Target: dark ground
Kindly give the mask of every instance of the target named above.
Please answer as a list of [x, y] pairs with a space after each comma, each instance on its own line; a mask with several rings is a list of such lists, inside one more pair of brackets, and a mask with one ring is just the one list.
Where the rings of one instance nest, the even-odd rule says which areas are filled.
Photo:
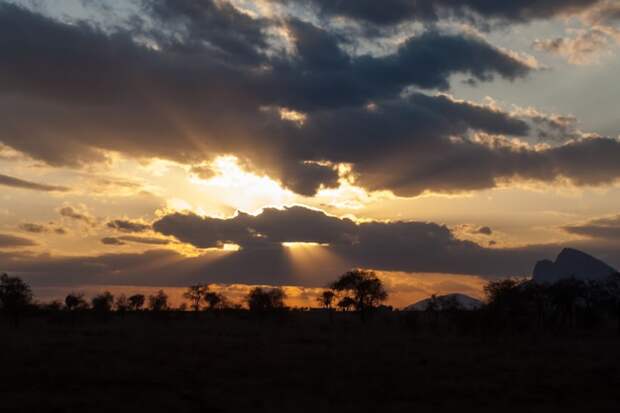
[[351, 315], [339, 314], [332, 326], [324, 313], [291, 313], [279, 319], [258, 320], [246, 314], [226, 314], [216, 317], [210, 314], [168, 314], [165, 320], [146, 314], [131, 314], [106, 321], [94, 321], [91, 315], [74, 322], [65, 318], [52, 321], [46, 316], [28, 317], [17, 330], [5, 320], [0, 326], [3, 337], [0, 342], [0, 411], [47, 412], [186, 412], [367, 412], [460, 411], [576, 411], [618, 411], [620, 396], [620, 338], [613, 329], [559, 334], [505, 334], [501, 336], [468, 336], [446, 332], [414, 331], [395, 314], [381, 316], [364, 325]]

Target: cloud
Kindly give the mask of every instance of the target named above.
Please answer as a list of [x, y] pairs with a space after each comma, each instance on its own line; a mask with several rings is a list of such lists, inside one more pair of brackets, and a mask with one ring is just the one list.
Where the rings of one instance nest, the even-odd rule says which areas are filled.
[[591, 238], [613, 241], [617, 241], [620, 240], [620, 215], [596, 219], [582, 224], [566, 226], [562, 228], [569, 233], [583, 236]]
[[[285, 19], [254, 18], [223, 2], [146, 1], [145, 13], [158, 22], [156, 31], [138, 18], [105, 32], [85, 22], [70, 25], [8, 4], [0, 4], [0, 36], [3, 54], [0, 60], [0, 113], [5, 121], [2, 142], [50, 165], [78, 166], [104, 160], [106, 149], [142, 159], [157, 157], [199, 166], [222, 154], [234, 154], [253, 173], [271, 176], [285, 187], [301, 195], [312, 196], [320, 189], [339, 186], [338, 164], [349, 164], [356, 184], [368, 190], [389, 190], [400, 196], [415, 196], [426, 192], [453, 193], [490, 188], [513, 181], [530, 180], [545, 182], [567, 181], [575, 185], [607, 185], [619, 178], [620, 142], [611, 138], [586, 139], [568, 126], [538, 121], [529, 115], [504, 112], [492, 106], [457, 100], [449, 96], [411, 91], [412, 87], [436, 90], [448, 90], [452, 76], [461, 74], [483, 82], [498, 76], [511, 80], [523, 78], [535, 69], [531, 64], [471, 33], [449, 34], [431, 28], [402, 41], [394, 50], [380, 56], [346, 53], [340, 34], [290, 16]], [[467, 8], [496, 17], [545, 16], [583, 9], [593, 3], [575, 0], [568, 2], [519, 2], [494, 6], [473, 2]], [[542, 147], [512, 144], [511, 138], [528, 139], [533, 137], [559, 145]], [[279, 46], [284, 39], [273, 34], [271, 28], [286, 32], [293, 47], [289, 53]], [[295, 113], [305, 121], [292, 121], [281, 113]], [[462, 10], [457, 4], [446, 1], [440, 4]], [[486, 134], [495, 136], [492, 141], [475, 138]], [[19, 35], [26, 27], [31, 36]], [[209, 171], [194, 169], [199, 175]]]
[[491, 228], [487, 226], [485, 226], [478, 228], [476, 231], [476, 233], [484, 235], [488, 235], [488, 236], [492, 235], [493, 232]]
[[556, 54], [566, 59], [571, 64], [584, 65], [598, 63], [604, 55], [612, 55], [614, 46], [620, 43], [620, 29], [617, 25], [620, 21], [620, 6], [616, 0], [600, 0], [592, 7], [585, 9], [579, 15], [579, 21], [583, 27], [579, 29], [568, 29], [568, 36], [549, 39], [537, 40], [532, 44], [534, 48]]
[[31, 223], [24, 223], [19, 225], [20, 229], [26, 232], [37, 233], [44, 233], [48, 232], [48, 227], [43, 225]]
[[253, 248], [262, 247], [289, 242], [310, 242], [322, 244], [332, 244], [351, 241], [357, 230], [356, 224], [352, 220], [332, 217], [320, 211], [299, 206], [295, 206], [282, 209], [266, 208], [256, 216], [240, 212], [232, 218], [226, 219], [203, 217], [193, 214], [176, 213], [164, 216], [153, 224], [154, 230], [163, 234], [173, 236], [183, 242], [189, 243], [198, 248], [219, 248], [226, 244], [236, 244], [246, 248]]
[[161, 26], [165, 27], [174, 32], [175, 36], [162, 38], [161, 32], [151, 32], [158, 40], [166, 43], [166, 47], [184, 52], [201, 52], [207, 49], [223, 58], [232, 60], [242, 64], [261, 64], [264, 59], [263, 51], [268, 48], [268, 39], [264, 32], [272, 22], [262, 18], [254, 18], [240, 11], [231, 4], [226, 2], [208, 0], [198, 2], [191, 0], [148, 0], [142, 2], [144, 11]]
[[128, 220], [121, 219], [117, 219], [111, 221], [107, 223], [107, 227], [113, 229], [123, 232], [137, 233], [141, 232], [145, 232], [151, 229], [151, 225], [140, 222]]
[[337, 258], [335, 262], [346, 263], [343, 267], [354, 266], [393, 271], [420, 272], [440, 272], [458, 274], [497, 275], [525, 275], [529, 273], [534, 262], [554, 250], [557, 246], [505, 249], [487, 249], [471, 241], [457, 239], [449, 228], [433, 223], [401, 221], [387, 222], [374, 221], [357, 223], [349, 219], [330, 216], [320, 211], [295, 206], [283, 209], [267, 208], [256, 216], [240, 213], [233, 218], [223, 219], [176, 213], [165, 216], [154, 223], [154, 230], [199, 248], [221, 247], [227, 243], [239, 244], [243, 249], [218, 260], [210, 269], [214, 272], [232, 273], [237, 276], [254, 277], [244, 269], [251, 268], [259, 273], [268, 272], [270, 265], [280, 265], [273, 269], [273, 273], [284, 274], [291, 269], [283, 258], [288, 250], [281, 244], [297, 242], [323, 244], [318, 250]]
[[129, 236], [111, 237], [105, 237], [101, 239], [101, 242], [106, 245], [114, 245], [119, 246], [124, 245], [128, 242], [144, 244], [153, 245], [168, 245], [171, 241], [166, 239], [151, 237], [145, 237], [135, 236], [127, 235]]
[[19, 225], [19, 229], [26, 232], [38, 234], [53, 233], [58, 235], [62, 235], [66, 234], [66, 230], [61, 227], [55, 227], [51, 225], [44, 224], [30, 223], [23, 223]]
[[342, 0], [338, 1], [326, 0], [273, 0], [277, 2], [288, 4], [292, 6], [302, 4], [315, 9], [324, 17], [343, 17], [379, 26], [388, 26], [410, 21], [433, 22], [442, 17], [450, 17], [472, 21], [481, 25], [488, 24], [489, 19], [505, 23], [517, 23], [552, 17], [565, 14], [573, 14], [582, 12], [600, 3], [600, 0], [521, 0], [499, 1], [461, 0], [424, 0], [420, 1], [398, 0], [384, 0], [380, 2], [372, 0]]
[[598, 6], [591, 9], [587, 12], [585, 17], [590, 23], [598, 25], [611, 25], [615, 23], [620, 22], [620, 4], [615, 0], [602, 0], [598, 2]]
[[115, 237], [105, 237], [101, 239], [102, 244], [107, 245], [113, 245], [117, 246], [124, 245], [126, 244], [121, 240]]
[[560, 37], [552, 39], [536, 40], [533, 44], [534, 48], [562, 56], [570, 63], [574, 64], [583, 65], [590, 64], [598, 62], [602, 54], [608, 51], [613, 43], [613, 40], [606, 31], [596, 28], [589, 29], [577, 32], [573, 37]]
[[[266, 173], [281, 180], [284, 185], [301, 194], [310, 195], [321, 186], [336, 186], [338, 177], [334, 168], [324, 163], [336, 160], [333, 153], [312, 153], [313, 142], [303, 142], [304, 129], [266, 108], [286, 108], [306, 113], [313, 121], [312, 130], [320, 129], [318, 122], [337, 120], [331, 109], [365, 108], [369, 100], [397, 99], [406, 86], [447, 89], [451, 75], [463, 73], [483, 81], [497, 75], [510, 79], [523, 77], [532, 70], [530, 66], [477, 37], [430, 31], [411, 38], [393, 53], [382, 57], [348, 55], [340, 48], [338, 36], [308, 23], [293, 19], [270, 25], [284, 25], [294, 39], [295, 51], [292, 56], [281, 53], [251, 53], [236, 40], [243, 32], [244, 43], [259, 51], [265, 45], [264, 30], [243, 27], [256, 24], [234, 8], [209, 7], [207, 18], [200, 13], [177, 15], [181, 6], [166, 2], [165, 13], [158, 8], [158, 17], [173, 25], [191, 25], [182, 41], [140, 32], [140, 27], [106, 34], [84, 22], [70, 25], [6, 4], [0, 5], [0, 36], [4, 44], [0, 70], [4, 93], [0, 98], [0, 110], [7, 122], [2, 140], [14, 148], [53, 165], [79, 166], [106, 159], [103, 150], [112, 150], [136, 157], [159, 157], [197, 164], [223, 153], [233, 153], [253, 166], [257, 172]], [[235, 31], [200, 30], [189, 20], [203, 18], [209, 21], [218, 13], [224, 14], [216, 18], [241, 24]], [[343, 128], [336, 138], [326, 135], [318, 147], [343, 139], [341, 150], [350, 138]], [[136, 39], [138, 35], [150, 37], [159, 47], [149, 47]], [[202, 47], [205, 36], [216, 36], [217, 47]], [[430, 124], [435, 114], [421, 112], [418, 117]], [[18, 36], [25, 27], [33, 36]], [[74, 75], [75, 67], [88, 68]], [[44, 65], [48, 71], [33, 70]], [[50, 48], [50, 43], [62, 45]]]
[[[477, 247], [459, 242], [446, 242], [437, 232], [427, 232], [428, 236], [439, 235], [438, 239], [426, 246], [423, 239], [411, 246], [392, 244], [382, 245], [386, 238], [379, 238], [371, 245], [378, 249], [368, 254], [368, 245], [356, 250], [349, 248], [314, 247], [314, 253], [307, 251], [311, 258], [306, 267], [300, 267], [288, 247], [252, 249], [244, 249], [238, 252], [210, 251], [201, 256], [189, 258], [171, 250], [151, 250], [141, 253], [120, 253], [91, 256], [56, 256], [17, 251], [0, 253], [0, 269], [12, 273], [19, 273], [21, 277], [37, 285], [77, 285], [94, 284], [117, 285], [184, 286], [199, 282], [230, 284], [242, 283], [247, 284], [292, 285], [311, 287], [323, 287], [344, 271], [356, 267], [372, 268], [382, 271], [418, 272], [422, 278], [425, 273], [435, 273], [477, 275], [487, 278], [530, 275], [534, 264], [539, 260], [557, 255], [565, 245], [542, 245], [508, 249]], [[617, 246], [608, 244], [594, 244], [590, 242], [571, 242], [571, 246], [595, 255], [616, 267], [620, 264], [620, 256]], [[408, 229], [400, 234], [393, 229], [389, 229], [390, 242], [396, 241], [394, 237], [415, 238], [433, 227], [419, 227], [417, 234]], [[390, 251], [395, 245], [397, 251]], [[402, 255], [405, 250], [409, 255]]]
[[11, 235], [7, 234], [0, 234], [0, 248], [9, 248], [22, 247], [33, 246], [37, 245], [37, 243], [29, 239], [21, 237]]
[[[535, 181], [549, 183], [563, 179], [576, 186], [591, 186], [611, 184], [617, 181], [620, 176], [620, 165], [613, 159], [620, 155], [620, 140], [608, 138], [590, 138], [572, 141], [564, 145], [537, 150], [509, 145], [489, 146], [468, 141], [454, 143], [440, 142], [423, 157], [417, 158], [417, 163], [408, 162], [405, 155], [395, 155], [392, 159], [377, 165], [370, 164], [368, 170], [360, 169], [359, 184], [371, 190], [388, 189], [399, 195], [406, 196], [415, 196], [425, 192], [456, 193], [468, 190], [478, 190], [495, 187], [501, 182]], [[394, 174], [387, 174], [383, 172], [389, 165]]]
[[53, 192], [64, 192], [69, 191], [69, 188], [61, 186], [57, 186], [42, 184], [24, 180], [6, 175], [0, 174], [0, 185], [16, 188], [32, 190], [38, 191]]
[[[357, 221], [328, 215], [324, 212], [299, 206], [281, 209], [267, 208], [257, 216], [241, 213], [227, 219], [204, 217], [188, 213], [169, 214], [154, 223], [154, 230], [204, 250], [201, 256], [186, 257], [172, 250], [151, 250], [141, 253], [72, 257], [54, 256], [21, 251], [0, 253], [0, 268], [43, 282], [62, 284], [105, 283], [109, 284], [184, 285], [194, 282], [294, 285], [321, 287], [347, 269], [359, 267], [385, 271], [474, 275], [489, 278], [512, 276], [528, 276], [537, 261], [557, 254], [565, 245], [555, 244], [526, 246], [515, 248], [489, 248], [468, 240], [459, 239], [448, 227], [436, 223], [408, 221]], [[571, 241], [570, 246], [593, 254], [616, 267], [620, 262], [620, 255], [615, 236], [605, 233], [604, 238]], [[161, 238], [128, 236], [102, 238], [102, 243], [112, 246], [139, 243], [158, 246], [170, 241]], [[612, 228], [619, 227], [615, 217], [594, 222], [590, 226]], [[237, 251], [218, 249], [227, 243], [235, 243], [242, 247]], [[23, 239], [10, 241], [9, 245], [32, 245]]]
[[84, 222], [90, 226], [94, 226], [96, 222], [94, 218], [85, 210], [79, 210], [71, 206], [66, 206], [59, 209], [58, 211], [61, 216], [69, 218], [73, 220], [80, 221]]

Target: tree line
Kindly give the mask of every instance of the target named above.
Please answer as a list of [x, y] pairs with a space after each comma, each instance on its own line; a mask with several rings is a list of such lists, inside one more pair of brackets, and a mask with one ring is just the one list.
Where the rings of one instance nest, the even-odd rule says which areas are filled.
[[609, 320], [616, 320], [618, 332], [620, 332], [620, 273], [615, 273], [603, 279], [593, 280], [584, 280], [573, 277], [565, 278], [553, 283], [540, 283], [527, 279], [507, 279], [489, 282], [484, 289], [487, 300], [485, 308], [488, 321], [497, 329], [536, 329], [540, 330], [555, 329], [594, 328]]
[[[0, 278], [0, 308], [4, 314], [11, 316], [17, 321], [22, 314], [35, 307], [46, 310], [58, 311], [63, 310], [71, 312], [90, 311], [97, 313], [144, 311], [159, 312], [173, 310], [188, 311], [238, 309], [244, 308], [241, 304], [231, 303], [225, 295], [215, 291], [207, 284], [190, 285], [182, 295], [186, 301], [176, 308], [172, 308], [169, 297], [163, 289], [152, 295], [136, 294], [131, 295], [121, 294], [115, 297], [111, 292], [107, 291], [97, 294], [87, 301], [83, 293], [68, 293], [63, 302], [58, 300], [45, 304], [34, 304], [32, 288], [20, 278], [2, 274]], [[387, 294], [380, 280], [373, 271], [353, 270], [342, 275], [323, 292], [319, 298], [320, 305], [331, 311], [334, 304], [343, 311], [354, 309], [358, 311], [364, 316], [373, 308], [387, 299]], [[281, 288], [253, 287], [243, 300], [248, 310], [258, 313], [267, 313], [286, 309], [285, 301], [287, 293]]]
[[[489, 281], [484, 288], [486, 299], [483, 307], [474, 311], [464, 311], [456, 301], [451, 305], [434, 305], [434, 295], [424, 312], [407, 312], [403, 317], [404, 322], [416, 328], [422, 323], [433, 326], [452, 324], [461, 329], [465, 328], [480, 331], [511, 331], [592, 328], [614, 319], [620, 333], [620, 274], [616, 273], [603, 280], [581, 280], [573, 278], [563, 279], [553, 284], [537, 283], [530, 279], [506, 279]], [[22, 315], [33, 309], [49, 311], [65, 311], [71, 313], [90, 312], [104, 316], [113, 312], [120, 313], [147, 311], [155, 314], [172, 310], [197, 312], [202, 311], [245, 310], [262, 315], [287, 311], [285, 291], [281, 288], [254, 287], [245, 296], [242, 303], [233, 303], [223, 294], [213, 290], [209, 284], [189, 285], [183, 295], [185, 302], [175, 308], [171, 306], [169, 297], [163, 289], [148, 296], [141, 294], [115, 296], [106, 290], [87, 300], [82, 293], [69, 293], [63, 301], [55, 301], [45, 304], [35, 304], [31, 287], [20, 278], [2, 274], [0, 278], [0, 310], [17, 324]], [[364, 323], [387, 299], [388, 294], [382, 282], [373, 271], [355, 269], [341, 275], [317, 296], [317, 304], [327, 312], [331, 322], [335, 311], [357, 313]]]

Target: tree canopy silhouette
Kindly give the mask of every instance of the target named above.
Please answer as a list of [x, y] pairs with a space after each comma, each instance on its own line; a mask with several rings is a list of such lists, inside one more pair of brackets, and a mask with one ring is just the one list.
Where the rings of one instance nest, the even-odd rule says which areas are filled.
[[187, 290], [183, 295], [184, 298], [190, 301], [190, 307], [195, 311], [199, 311], [201, 306], [201, 302], [206, 298], [206, 295], [209, 291], [209, 286], [206, 284], [198, 284], [189, 286]]
[[16, 325], [19, 323], [19, 319], [22, 313], [26, 311], [32, 301], [33, 295], [30, 286], [18, 277], [11, 277], [6, 274], [0, 275], [0, 303], [2, 311], [13, 317]]
[[91, 302], [92, 308], [95, 312], [102, 313], [107, 313], [111, 311], [113, 307], [114, 301], [114, 296], [108, 291], [96, 295], [92, 298]]
[[135, 295], [131, 295], [128, 299], [131, 310], [136, 311], [140, 310], [144, 306], [145, 300], [145, 296], [142, 294], [133, 294]]
[[83, 294], [79, 293], [69, 293], [65, 298], [65, 305], [66, 309], [70, 311], [81, 310], [88, 308], [88, 304], [84, 298]]
[[116, 311], [123, 313], [127, 312], [131, 307], [130, 303], [125, 294], [120, 294], [117, 298], [115, 304]]
[[246, 297], [246, 301], [250, 310], [254, 312], [263, 313], [285, 308], [284, 301], [286, 294], [281, 288], [266, 289], [261, 287], [256, 287], [251, 290]]
[[204, 300], [207, 304], [209, 310], [214, 310], [224, 308], [227, 306], [227, 301], [225, 296], [219, 293], [213, 292], [207, 292], [204, 297]]
[[[374, 271], [355, 269], [342, 274], [330, 287], [335, 291], [345, 293], [351, 300], [356, 310], [360, 312], [363, 319], [367, 311], [377, 306], [388, 298], [388, 294], [384, 287], [382, 282], [376, 275]], [[344, 305], [344, 297], [341, 301]]]
[[168, 310], [169, 307], [168, 302], [168, 296], [163, 290], [159, 290], [157, 293], [148, 297], [149, 305], [149, 309], [154, 312], [158, 312]]
[[355, 300], [349, 296], [344, 297], [338, 301], [337, 305], [340, 310], [346, 312], [350, 310], [351, 308], [355, 307]]
[[328, 310], [332, 308], [333, 303], [336, 296], [335, 292], [331, 290], [325, 290], [317, 297], [317, 301], [323, 308], [328, 309]]

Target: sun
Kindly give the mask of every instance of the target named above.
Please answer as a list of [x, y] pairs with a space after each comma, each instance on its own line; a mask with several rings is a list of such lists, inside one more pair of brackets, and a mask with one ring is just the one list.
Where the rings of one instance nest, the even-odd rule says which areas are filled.
[[265, 175], [261, 176], [245, 170], [235, 155], [218, 156], [206, 166], [214, 174], [210, 178], [204, 179], [196, 175], [190, 176], [190, 181], [208, 195], [212, 194], [220, 201], [236, 209], [255, 213], [266, 205], [283, 206], [292, 203], [296, 196], [290, 191], [282, 187], [280, 183]]

